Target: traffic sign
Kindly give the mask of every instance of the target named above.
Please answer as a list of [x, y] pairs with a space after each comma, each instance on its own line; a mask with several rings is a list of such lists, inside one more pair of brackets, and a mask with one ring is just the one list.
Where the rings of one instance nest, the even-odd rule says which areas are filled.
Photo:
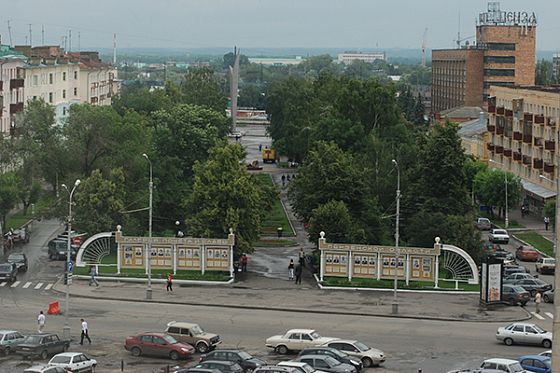
[[68, 263], [68, 273], [71, 273], [73, 268], [73, 265], [71, 261], [69, 262]]

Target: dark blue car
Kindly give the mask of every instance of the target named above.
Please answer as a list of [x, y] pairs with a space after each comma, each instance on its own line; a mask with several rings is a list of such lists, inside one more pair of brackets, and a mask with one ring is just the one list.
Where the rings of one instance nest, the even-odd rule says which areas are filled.
[[549, 357], [538, 355], [524, 355], [526, 356], [521, 356], [518, 360], [522, 367], [526, 370], [531, 372], [546, 373], [552, 373], [551, 366], [551, 360]]

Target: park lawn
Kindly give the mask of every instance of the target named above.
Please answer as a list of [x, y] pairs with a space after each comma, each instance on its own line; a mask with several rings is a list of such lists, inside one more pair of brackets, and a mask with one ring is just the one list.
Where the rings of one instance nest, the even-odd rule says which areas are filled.
[[[293, 231], [280, 199], [279, 195], [278, 198], [275, 200], [271, 210], [268, 213], [264, 219], [261, 224], [261, 235], [269, 236], [277, 234], [277, 228], [281, 227], [283, 232], [283, 236], [294, 237], [296, 233]], [[258, 174], [255, 176], [273, 186], [273, 183], [270, 174]]]
[[[206, 271], [204, 275], [199, 271], [193, 270], [177, 270], [177, 273], [173, 277], [174, 279], [179, 280], [217, 281], [230, 281], [230, 276], [229, 272], [219, 271]], [[116, 266], [109, 267], [103, 266], [99, 266], [99, 272], [98, 277], [108, 276], [112, 277], [129, 278], [147, 278], [144, 268], [121, 268], [121, 273], [116, 275]], [[152, 279], [166, 279], [168, 273], [172, 273], [171, 269], [152, 268]], [[89, 273], [89, 267], [76, 267], [74, 270], [74, 274], [87, 276]]]
[[[325, 277], [323, 285], [328, 286], [350, 287], [371, 288], [377, 288], [394, 289], [394, 281], [386, 279], [379, 280], [367, 278], [353, 278], [350, 283], [346, 277]], [[410, 281], [408, 288], [405, 284], [405, 281], [398, 280], [398, 289], [425, 290], [434, 290], [434, 282], [416, 281]], [[443, 291], [450, 290], [455, 290], [455, 282], [439, 280], [439, 289]], [[462, 282], [460, 282], [458, 286], [460, 290], [467, 291], [479, 291], [479, 285], [473, 285]]]
[[273, 239], [260, 239], [254, 243], [255, 248], [256, 247], [285, 247], [296, 246], [298, 245], [297, 241], [293, 240], [277, 239], [279, 240]]
[[554, 244], [550, 241], [539, 234], [533, 231], [523, 232], [515, 233], [515, 236], [533, 246], [540, 251], [545, 253], [551, 256], [554, 256]]
[[5, 231], [11, 228], [15, 229], [19, 228], [29, 221], [35, 217], [40, 217], [47, 213], [54, 203], [54, 198], [47, 193], [43, 193], [40, 199], [35, 205], [35, 215], [32, 215], [32, 210], [31, 205], [27, 211], [27, 215], [23, 215], [23, 209], [19, 210], [14, 214], [8, 216], [6, 222], [6, 227], [3, 227], [4, 231]]

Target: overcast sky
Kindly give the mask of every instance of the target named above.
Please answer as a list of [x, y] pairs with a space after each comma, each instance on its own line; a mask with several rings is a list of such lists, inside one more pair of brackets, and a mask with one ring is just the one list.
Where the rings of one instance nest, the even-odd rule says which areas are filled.
[[[72, 30], [72, 47], [77, 50], [79, 32], [81, 48], [112, 48], [112, 34], [117, 33], [118, 47], [169, 47], [178, 48], [229, 47], [235, 45], [245, 48], [302, 47], [306, 48], [319, 47], [376, 49], [391, 48], [420, 48], [425, 28], [428, 28], [427, 39], [428, 49], [454, 47], [460, 20], [461, 37], [475, 35], [475, 21], [479, 13], [486, 10], [488, 1], [476, 0], [86, 0], [1, 0], [0, 29], [3, 44], [9, 44], [7, 21], [11, 23], [13, 44], [23, 44], [29, 36], [29, 24], [31, 24], [33, 45], [41, 45], [41, 29], [44, 25], [45, 44], [60, 44], [61, 36]], [[538, 19], [537, 48], [541, 50], [560, 50], [560, 0], [502, 0], [501, 10], [536, 12]]]

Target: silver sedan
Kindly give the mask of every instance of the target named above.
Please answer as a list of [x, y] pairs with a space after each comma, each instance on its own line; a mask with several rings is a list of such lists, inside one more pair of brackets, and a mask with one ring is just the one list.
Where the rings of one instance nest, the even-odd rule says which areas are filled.
[[550, 348], [552, 344], [552, 333], [542, 329], [538, 325], [527, 323], [513, 323], [505, 327], [500, 327], [496, 333], [496, 339], [509, 346], [513, 344], [540, 345], [546, 348]]

